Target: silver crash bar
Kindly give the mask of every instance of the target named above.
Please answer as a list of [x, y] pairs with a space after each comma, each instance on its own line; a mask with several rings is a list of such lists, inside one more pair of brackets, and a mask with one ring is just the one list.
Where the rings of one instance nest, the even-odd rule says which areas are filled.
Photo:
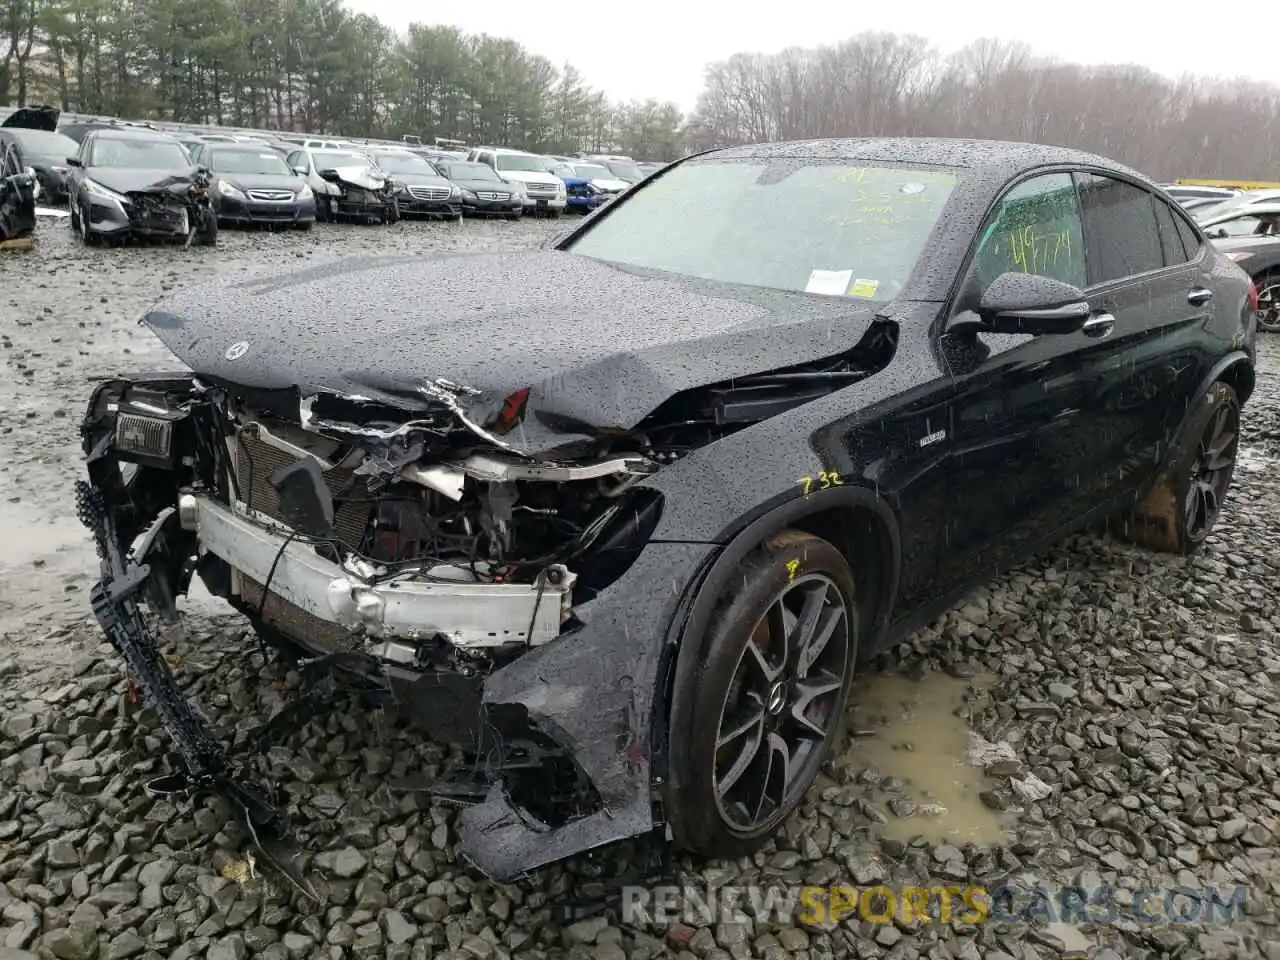
[[270, 591], [315, 617], [371, 637], [425, 640], [441, 635], [460, 648], [480, 648], [516, 644], [541, 645], [557, 638], [570, 610], [575, 575], [562, 568], [556, 569], [558, 583], [544, 577], [542, 585], [475, 582], [430, 582], [407, 575], [374, 584], [317, 555], [312, 545], [286, 541], [287, 535], [265, 527], [204, 496], [183, 493], [178, 510], [184, 528], [197, 532], [200, 546], [261, 585], [270, 580]]

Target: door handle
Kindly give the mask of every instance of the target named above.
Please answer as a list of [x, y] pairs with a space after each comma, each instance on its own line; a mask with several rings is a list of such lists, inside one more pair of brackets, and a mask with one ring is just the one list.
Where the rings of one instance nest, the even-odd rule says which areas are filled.
[[1213, 298], [1213, 294], [1212, 290], [1201, 287], [1191, 289], [1186, 298], [1190, 304], [1197, 306], [1203, 305]]
[[1101, 313], [1086, 319], [1081, 328], [1081, 332], [1090, 337], [1100, 339], [1110, 335], [1114, 329], [1115, 321], [1113, 314]]

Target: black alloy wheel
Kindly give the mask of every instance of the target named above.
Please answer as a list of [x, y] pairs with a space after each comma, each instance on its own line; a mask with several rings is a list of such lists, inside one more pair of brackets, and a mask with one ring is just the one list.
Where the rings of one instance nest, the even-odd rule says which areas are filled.
[[716, 745], [714, 777], [716, 804], [723, 819], [734, 830], [748, 834], [773, 825], [781, 814], [794, 805], [813, 778], [812, 761], [838, 724], [843, 699], [844, 681], [852, 654], [849, 612], [839, 587], [826, 574], [814, 573], [787, 583], [755, 627], [743, 650], [722, 707]]
[[704, 858], [733, 858], [751, 854], [800, 805], [834, 744], [838, 743], [857, 658], [859, 619], [853, 573], [841, 552], [830, 542], [798, 530], [783, 530], [747, 554], [721, 588], [704, 630], [681, 641], [693, 645], [682, 655], [672, 691], [679, 729], [670, 731], [662, 810], [677, 845]]
[[1170, 447], [1170, 460], [1130, 513], [1113, 521], [1112, 530], [1122, 538], [1156, 551], [1187, 555], [1196, 551], [1208, 537], [1220, 514], [1232, 480], [1239, 442], [1241, 400], [1230, 384], [1218, 380], [1198, 398]]
[[1185, 530], [1188, 539], [1196, 543], [1202, 542], [1211, 530], [1219, 514], [1233, 474], [1239, 440], [1239, 405], [1233, 391], [1230, 400], [1216, 405], [1204, 428], [1190, 464], [1183, 501]]

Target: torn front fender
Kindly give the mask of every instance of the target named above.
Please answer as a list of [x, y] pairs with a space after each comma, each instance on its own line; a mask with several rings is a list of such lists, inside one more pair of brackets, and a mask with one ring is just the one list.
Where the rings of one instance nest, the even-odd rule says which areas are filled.
[[717, 547], [708, 544], [652, 543], [623, 577], [593, 600], [575, 609], [581, 626], [553, 643], [534, 649], [488, 677], [482, 701], [491, 710], [514, 704], [526, 710], [529, 724], [567, 750], [599, 795], [599, 809], [561, 825], [542, 824], [529, 815], [524, 799], [505, 782], [497, 783], [482, 803], [462, 810], [459, 823], [463, 855], [488, 876], [500, 883], [575, 854], [645, 834], [654, 828], [653, 769], [655, 732], [665, 728], [664, 665], [677, 640], [685, 602]]

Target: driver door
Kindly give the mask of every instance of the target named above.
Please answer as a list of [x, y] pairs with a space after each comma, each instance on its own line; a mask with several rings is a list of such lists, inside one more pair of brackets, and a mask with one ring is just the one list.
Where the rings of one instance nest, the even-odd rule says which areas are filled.
[[[972, 331], [942, 334], [939, 347], [954, 380], [951, 426], [952, 453], [939, 570], [942, 587], [953, 589], [1014, 566], [1086, 510], [1081, 473], [1092, 441], [1083, 409], [1087, 394], [1081, 357], [1085, 334], [1014, 335]], [[1007, 272], [1039, 274], [1085, 289], [1088, 283], [1080, 206], [1072, 173], [1062, 171], [1035, 175], [1012, 185], [994, 205], [977, 240], [952, 314], [973, 309], [987, 284]]]

